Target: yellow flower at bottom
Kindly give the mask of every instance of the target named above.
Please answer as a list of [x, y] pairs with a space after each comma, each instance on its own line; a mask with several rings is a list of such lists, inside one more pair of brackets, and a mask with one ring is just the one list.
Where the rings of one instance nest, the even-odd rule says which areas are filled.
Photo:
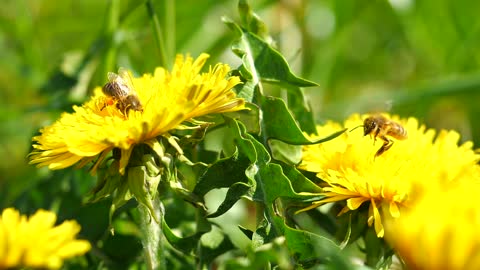
[[125, 78], [129, 83], [131, 92], [135, 92], [142, 106], [142, 110], [120, 110], [118, 105], [108, 103], [112, 98], [105, 95], [99, 87], [94, 90], [94, 96], [83, 105], [74, 107], [74, 113], [65, 113], [53, 125], [43, 128], [40, 136], [34, 137], [34, 150], [30, 155], [30, 163], [40, 166], [47, 166], [51, 169], [62, 169], [78, 163], [79, 168], [94, 160], [93, 173], [113, 148], [120, 149], [119, 173], [124, 173], [134, 146], [138, 144], [145, 144], [149, 146], [155, 151], [159, 149], [157, 137], [164, 136], [181, 153], [181, 149], [175, 144], [175, 140], [171, 139], [169, 132], [176, 129], [194, 128], [200, 126], [194, 118], [208, 114], [230, 112], [244, 109], [244, 100], [237, 97], [231, 88], [240, 83], [240, 79], [234, 76], [228, 77], [230, 66], [223, 64], [218, 64], [205, 73], [199, 73], [208, 58], [208, 54], [201, 54], [195, 61], [190, 57], [177, 56], [173, 70], [169, 72], [162, 68], [157, 68], [153, 74], [146, 74], [139, 78]]
[[480, 269], [480, 212], [478, 208], [478, 199], [480, 195], [480, 187], [476, 185], [463, 185], [459, 187], [446, 190], [430, 191], [398, 219], [387, 221], [386, 238], [406, 264], [409, 269], [415, 270], [440, 269], [459, 270]]
[[75, 240], [76, 235], [80, 230], [80, 226], [74, 221], [66, 221], [55, 227], [56, 215], [51, 212], [43, 210], [39, 210], [32, 216], [28, 218], [12, 208], [7, 208], [2, 213], [0, 220], [0, 269], [16, 267], [28, 267], [57, 269], [62, 266], [63, 260], [75, 256], [82, 255], [92, 248], [87, 240]]
[[407, 132], [408, 138], [404, 140], [397, 140], [392, 137], [393, 143], [392, 147], [376, 158], [375, 155], [384, 142], [380, 138], [374, 139], [370, 136], [365, 136], [362, 129], [352, 129], [362, 125], [368, 115], [362, 115], [354, 114], [347, 119], [343, 125], [333, 122], [317, 127], [318, 137], [324, 137], [344, 128], [350, 129], [333, 140], [320, 144], [304, 146], [302, 161], [298, 168], [317, 173], [317, 177], [324, 181], [323, 194], [325, 198], [300, 211], [312, 209], [326, 203], [344, 201], [346, 205], [339, 214], [358, 209], [364, 202], [369, 204], [368, 226], [374, 225], [378, 237], [384, 237], [382, 218], [385, 214], [394, 218], [399, 217], [403, 209], [409, 205], [411, 201], [421, 194], [425, 188], [423, 182], [429, 183], [430, 187], [450, 184], [459, 180], [458, 176], [467, 172], [475, 172], [478, 176], [479, 168], [476, 163], [480, 157], [472, 150], [471, 141], [458, 147], [459, 134], [453, 131], [441, 131], [435, 139], [435, 131], [421, 126], [415, 118], [401, 119], [394, 116], [384, 115], [389, 121], [393, 121], [401, 125]]

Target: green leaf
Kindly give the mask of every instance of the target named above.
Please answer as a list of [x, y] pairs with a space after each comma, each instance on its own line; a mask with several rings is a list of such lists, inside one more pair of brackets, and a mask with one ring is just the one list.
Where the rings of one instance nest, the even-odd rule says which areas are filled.
[[214, 259], [220, 255], [225, 253], [230, 250], [233, 250], [235, 247], [228, 236], [219, 229], [214, 226], [211, 231], [205, 234], [201, 237], [200, 246], [198, 254], [197, 254], [200, 260], [200, 265], [202, 266], [211, 264]]
[[[242, 82], [242, 84], [237, 85], [235, 88], [237, 92], [237, 97], [245, 99], [245, 101], [250, 102], [252, 103], [254, 90], [256, 86], [251, 80], [247, 80]], [[245, 80], [246, 79], [248, 75], [243, 74], [240, 70], [235, 70], [231, 72], [237, 72], [239, 73], [235, 75], [241, 76], [240, 77]]]
[[[309, 232], [292, 228], [284, 224], [283, 225], [284, 233], [286, 240], [287, 246], [290, 252], [298, 261], [302, 265], [306, 268], [308, 268], [319, 264], [326, 265], [327, 269], [354, 269], [351, 263], [343, 256], [339, 247], [331, 240], [325, 237]], [[277, 217], [277, 224], [284, 221]]]
[[384, 238], [377, 237], [376, 233], [373, 227], [369, 227], [364, 237], [365, 244], [366, 258], [366, 265], [378, 269], [383, 268], [391, 263], [391, 258], [394, 253], [391, 247], [386, 243]]
[[[134, 262], [137, 257], [141, 254], [142, 249], [142, 245], [139, 239], [132, 235], [127, 235], [119, 233], [116, 233], [112, 235], [110, 234], [104, 242], [102, 249], [107, 256], [111, 259], [110, 263], [109, 268], [116, 269]], [[107, 260], [105, 264], [109, 264]]]
[[290, 179], [293, 189], [297, 192], [301, 192], [320, 193], [322, 190], [319, 186], [306, 177], [293, 166], [292, 166], [285, 164], [280, 164], [282, 167], [283, 172], [288, 179]]
[[244, 234], [247, 238], [251, 240], [253, 237], [254, 232], [240, 225], [238, 225], [238, 227]]
[[289, 111], [284, 101], [281, 99], [274, 97], [265, 97], [258, 94], [258, 101], [262, 111], [263, 121], [262, 131], [267, 139], [274, 139], [294, 145], [303, 145], [321, 143], [332, 139], [342, 134], [346, 129], [337, 132], [324, 138], [313, 141], [308, 140]]
[[262, 202], [268, 205], [273, 203], [278, 197], [303, 198], [304, 197], [300, 196], [294, 191], [288, 178], [284, 175], [280, 165], [276, 164], [268, 164], [261, 167], [258, 176], [256, 177], [257, 183], [257, 188], [254, 194], [253, 199], [256, 201]]
[[195, 249], [200, 238], [206, 231], [200, 231], [190, 236], [184, 237], [179, 237], [173, 232], [164, 219], [162, 219], [162, 230], [164, 235], [167, 240], [173, 247], [182, 252], [186, 254], [188, 254], [193, 250]]
[[85, 205], [78, 210], [75, 214], [75, 216], [68, 217], [68, 219], [76, 219], [82, 227], [81, 235], [89, 240], [93, 243], [99, 240], [105, 233], [109, 226], [109, 221], [108, 217], [111, 200], [106, 199], [94, 203], [90, 203]]
[[283, 56], [276, 50], [254, 33], [250, 32], [229, 19], [223, 18], [224, 22], [237, 34], [238, 38], [237, 42], [232, 48], [233, 52], [239, 56], [242, 60], [243, 65], [240, 69], [247, 78], [252, 78], [254, 84], [257, 84], [261, 81], [288, 86], [306, 87], [317, 86], [316, 83], [300, 78], [294, 75], [290, 69], [287, 62]]
[[316, 125], [314, 120], [313, 115], [312, 109], [309, 103], [307, 102], [302, 89], [298, 87], [291, 87], [287, 93], [287, 97], [288, 107], [294, 116], [300, 127], [304, 131], [309, 134], [316, 133]]
[[230, 186], [224, 200], [214, 213], [209, 214], [206, 218], [214, 218], [224, 214], [225, 213], [243, 196], [247, 194], [251, 190], [251, 186], [245, 183], [239, 182], [237, 182]]
[[291, 165], [295, 165], [301, 162], [302, 156], [302, 146], [288, 144], [281, 141], [275, 140], [269, 140], [268, 144], [271, 150], [272, 156], [276, 161], [280, 161]]
[[336, 221], [338, 225], [338, 229], [335, 235], [337, 239], [343, 239], [342, 242], [353, 243], [361, 237], [365, 235], [368, 228], [368, 204], [365, 204], [355, 211], [351, 211], [342, 215], [337, 217]]
[[[177, 195], [182, 199], [187, 202], [188, 202], [198, 208], [200, 208], [206, 211], [206, 206], [205, 206], [202, 198], [193, 193], [187, 189], [177, 185], [173, 184], [174, 185], [170, 185], [170, 187], [175, 193]], [[169, 183], [173, 183], [175, 182], [171, 182]]]
[[252, 236], [252, 247], [255, 249], [267, 243], [269, 243], [277, 236], [277, 232], [275, 232], [272, 228], [272, 223], [268, 222], [265, 218], [263, 220], [259, 222], [255, 231]]
[[254, 248], [249, 248], [245, 251], [247, 252], [246, 257], [236, 257], [228, 260], [225, 265], [225, 269], [232, 270], [268, 269], [296, 269], [300, 270], [301, 268], [295, 267], [293, 260], [290, 258], [288, 250], [285, 244], [285, 238], [281, 237], [277, 237], [267, 243]]
[[223, 188], [229, 187], [236, 183], [243, 183], [247, 184], [249, 180], [244, 173], [250, 165], [249, 160], [245, 156], [241, 155], [236, 151], [233, 155], [227, 158], [221, 159], [209, 166], [205, 172], [200, 178], [198, 182], [193, 191], [193, 193], [201, 197], [202, 197], [212, 189]]
[[[271, 218], [275, 215], [274, 202], [277, 198], [285, 198], [301, 200], [305, 200], [319, 196], [315, 193], [301, 192], [297, 193], [293, 188], [290, 180], [283, 172], [282, 168], [279, 164], [271, 163], [270, 157], [266, 148], [252, 136], [245, 132], [244, 126], [240, 123], [234, 120], [225, 121], [232, 132], [231, 138], [238, 147], [240, 154], [247, 150], [249, 154], [249, 160], [252, 164], [247, 172], [254, 181], [255, 185], [252, 186], [253, 192], [252, 200], [256, 201], [265, 207], [265, 216], [267, 221], [271, 222]], [[273, 232], [278, 231], [273, 227]], [[301, 178], [297, 177], [296, 179], [301, 181]]]
[[268, 36], [268, 32], [266, 24], [265, 24], [257, 14], [255, 14], [246, 0], [240, 0], [238, 4], [238, 8], [240, 17], [242, 21], [242, 25], [244, 25], [247, 30], [260, 36], [265, 38]]
[[260, 132], [260, 110], [258, 106], [257, 105], [253, 103], [247, 102], [244, 106], [249, 109], [247, 110], [237, 111], [238, 112], [225, 113], [224, 115], [230, 118], [238, 119], [241, 122], [245, 125], [247, 132], [253, 134], [257, 134], [257, 136]]
[[[228, 144], [237, 145], [237, 150], [231, 157], [220, 160], [209, 167], [196, 186], [194, 192], [201, 197], [213, 188], [229, 187], [225, 200], [217, 210], [208, 217], [218, 216], [226, 212], [241, 197], [251, 195], [252, 200], [258, 203], [264, 210], [264, 219], [251, 237], [255, 247], [268, 243], [278, 236], [282, 229], [277, 227], [277, 224], [272, 222], [276, 214], [274, 203], [279, 198], [285, 198], [302, 201], [318, 197], [318, 188], [295, 170], [288, 170], [289, 175], [296, 181], [305, 183], [295, 183], [301, 192], [296, 192], [293, 188], [291, 180], [283, 172], [282, 166], [271, 162], [270, 156], [266, 148], [251, 135], [247, 133], [243, 124], [233, 119], [225, 118], [225, 124], [230, 134], [227, 134]], [[300, 189], [304, 186], [316, 193], [310, 193]]]
[[[323, 258], [324, 256], [333, 257], [337, 256], [339, 250], [338, 246], [329, 239], [302, 231], [292, 229], [285, 225], [284, 220], [280, 217], [275, 209], [275, 202], [278, 198], [301, 201], [313, 198], [318, 198], [319, 187], [309, 181], [296, 170], [292, 169], [287, 170], [287, 174], [284, 173], [282, 166], [271, 162], [265, 147], [250, 135], [245, 133], [244, 129], [241, 124], [235, 121], [231, 121], [230, 124], [238, 126], [238, 132], [232, 138], [236, 142], [249, 140], [250, 144], [244, 145], [254, 146], [257, 159], [253, 159], [257, 171], [254, 175], [256, 185], [252, 199], [260, 204], [264, 206], [264, 218], [255, 231], [252, 236], [253, 247], [259, 247], [274, 240], [278, 236], [285, 235], [290, 252], [295, 255], [301, 260], [307, 261], [314, 259]], [[292, 185], [292, 181], [296, 181], [296, 186], [300, 192], [296, 192]], [[240, 154], [244, 148], [238, 144]], [[304, 188], [313, 193], [305, 192]]]
[[[239, 148], [240, 153], [245, 153], [252, 165], [257, 163], [262, 165], [270, 162], [271, 158], [266, 148], [250, 134], [246, 133], [246, 129], [244, 125], [237, 121], [230, 121], [229, 124], [231, 126], [233, 142], [236, 143]], [[258, 168], [251, 168], [253, 173], [256, 174]]]
[[231, 157], [219, 160], [207, 168], [204, 174], [201, 176], [199, 181], [192, 192], [198, 197], [202, 197], [212, 189], [224, 188], [228, 187], [229, 189], [226, 195], [225, 199], [215, 212], [211, 213], [207, 217], [212, 218], [220, 216], [229, 210], [242, 196], [247, 195], [250, 191], [252, 186], [252, 182], [250, 178], [248, 178], [245, 172], [249, 169], [250, 163], [247, 157], [236, 152]]
[[327, 238], [305, 231], [291, 228], [285, 225], [284, 228], [284, 234], [288, 242], [288, 247], [291, 253], [299, 260], [307, 260], [315, 258], [321, 256], [325, 257], [332, 254], [340, 252], [339, 247], [331, 240]]
[[245, 127], [240, 123], [234, 120], [227, 120], [226, 122], [232, 132], [231, 140], [238, 146], [240, 157], [242, 153], [248, 152], [248, 159], [252, 164], [250, 172], [256, 183], [255, 191], [253, 195], [253, 200], [263, 203], [267, 205], [271, 204], [276, 198], [281, 197], [304, 199], [313, 195], [309, 193], [296, 193], [293, 189], [290, 180], [283, 172], [280, 165], [270, 162], [270, 157], [266, 148], [252, 136], [245, 131]]

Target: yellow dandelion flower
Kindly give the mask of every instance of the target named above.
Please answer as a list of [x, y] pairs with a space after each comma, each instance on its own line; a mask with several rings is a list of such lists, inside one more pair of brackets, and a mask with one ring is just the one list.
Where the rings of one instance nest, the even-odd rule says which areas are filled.
[[410, 203], [415, 197], [421, 195], [424, 186], [420, 184], [425, 181], [432, 185], [440, 185], [456, 181], [459, 175], [469, 171], [479, 171], [476, 163], [479, 159], [479, 155], [472, 150], [472, 143], [468, 142], [458, 147], [459, 133], [452, 131], [442, 131], [435, 137], [436, 132], [432, 129], [426, 130], [425, 126], [419, 124], [415, 118], [401, 119], [395, 116], [383, 115], [388, 119], [401, 125], [407, 132], [409, 138], [402, 140], [391, 139], [394, 145], [380, 155], [375, 156], [384, 142], [379, 138], [375, 139], [370, 136], [365, 136], [362, 129], [351, 129], [361, 125], [368, 115], [361, 116], [356, 113], [347, 119], [344, 124], [329, 122], [325, 125], [317, 127], [318, 136], [322, 137], [344, 128], [350, 129], [335, 139], [321, 144], [305, 146], [303, 150], [303, 157], [299, 168], [317, 173], [317, 177], [324, 181], [323, 194], [325, 198], [300, 211], [305, 211], [330, 202], [345, 201], [346, 205], [339, 214], [358, 209], [364, 202], [369, 204], [368, 226], [373, 224], [378, 237], [383, 237], [384, 231], [382, 220], [382, 212], [393, 217], [399, 217], [402, 209]]
[[[153, 75], [147, 74], [137, 78], [123, 78], [133, 89], [127, 89], [135, 93], [141, 106], [135, 110], [135, 106], [122, 106], [119, 100], [112, 104], [112, 97], [105, 95], [100, 87], [94, 89], [94, 96], [82, 106], [74, 106], [74, 113], [65, 113], [53, 124], [40, 130], [41, 135], [33, 138], [34, 144], [34, 149], [30, 155], [30, 163], [40, 166], [47, 166], [51, 169], [62, 169], [76, 164], [80, 167], [94, 160], [93, 172], [112, 149], [117, 148], [121, 151], [119, 170], [123, 175], [134, 145], [145, 144], [157, 150], [157, 137], [162, 136], [168, 139], [170, 130], [178, 129], [191, 128], [199, 125], [194, 118], [208, 114], [228, 112], [244, 109], [244, 100], [237, 97], [231, 88], [240, 83], [240, 79], [234, 76], [228, 77], [230, 69], [228, 65], [218, 64], [205, 73], [199, 73], [208, 58], [208, 54], [202, 54], [195, 61], [190, 57], [177, 56], [172, 72], [169, 72], [162, 68], [157, 68]], [[177, 150], [181, 153], [181, 149], [176, 145], [174, 140], [169, 140]]]
[[[400, 218], [393, 220], [387, 219], [385, 237], [403, 260], [409, 269], [415, 270], [428, 269], [444, 269], [455, 270], [480, 269], [480, 222], [480, 211], [478, 211], [478, 199], [480, 195], [480, 187], [476, 185], [460, 185], [459, 187], [448, 189], [430, 191], [415, 204], [402, 214]], [[467, 176], [478, 179], [475, 175]]]
[[4, 269], [16, 267], [27, 267], [57, 269], [62, 266], [63, 260], [86, 253], [91, 247], [88, 241], [74, 239], [80, 230], [80, 226], [74, 221], [66, 221], [55, 227], [56, 215], [51, 212], [43, 210], [39, 210], [32, 216], [28, 218], [12, 208], [8, 208], [2, 211], [0, 219], [0, 269]]

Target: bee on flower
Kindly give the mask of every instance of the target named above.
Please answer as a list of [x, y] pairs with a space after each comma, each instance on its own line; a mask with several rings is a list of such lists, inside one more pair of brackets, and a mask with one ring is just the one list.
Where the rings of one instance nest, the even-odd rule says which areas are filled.
[[[354, 114], [347, 118], [343, 124], [332, 122], [317, 126], [317, 134], [310, 136], [312, 140], [327, 135], [344, 128], [363, 126], [365, 135], [371, 134], [373, 138], [380, 137], [384, 142], [380, 149], [373, 145], [370, 137], [360, 136], [355, 132], [346, 132], [334, 139], [320, 144], [303, 146], [303, 158], [298, 168], [315, 173], [322, 182], [324, 198], [297, 212], [307, 211], [327, 203], [337, 202], [344, 205], [339, 215], [351, 211], [358, 211], [362, 205], [368, 204], [368, 225], [373, 226], [378, 237], [383, 237], [385, 233], [383, 222], [384, 217], [399, 218], [402, 212], [427, 190], [434, 186], [450, 185], [460, 181], [458, 176], [471, 171], [478, 171], [474, 175], [480, 175], [478, 163], [480, 155], [472, 149], [472, 142], [467, 142], [458, 146], [460, 136], [457, 132], [443, 130], [439, 132], [419, 124], [418, 120], [412, 117], [406, 119], [385, 114], [378, 116]], [[390, 136], [397, 139], [393, 148]], [[429, 183], [430, 187], [425, 187], [424, 182]], [[478, 181], [478, 177], [471, 180]]]
[[[30, 163], [39, 166], [47, 166], [51, 169], [61, 169], [77, 164], [81, 167], [93, 162], [92, 170], [93, 173], [113, 149], [118, 149], [120, 153], [119, 173], [123, 174], [135, 145], [144, 144], [150, 147], [154, 151], [158, 150], [158, 139], [162, 137], [169, 138], [172, 131], [179, 129], [190, 128], [200, 125], [194, 119], [207, 114], [230, 112], [244, 109], [245, 100], [237, 97], [232, 88], [240, 82], [240, 77], [228, 76], [231, 67], [225, 64], [218, 64], [205, 73], [199, 72], [209, 56], [203, 53], [196, 60], [178, 54], [172, 73], [162, 68], [157, 68], [153, 74], [147, 74], [134, 79], [128, 70], [120, 69], [119, 74], [108, 73], [108, 81], [104, 86], [95, 88], [93, 97], [81, 106], [74, 106], [74, 113], [64, 113], [55, 123], [40, 130], [41, 135], [33, 138], [33, 150], [30, 154]], [[180, 146], [175, 145], [175, 140], [168, 140], [177, 149], [181, 151]]]
[[143, 112], [143, 108], [135, 89], [133, 85], [133, 80], [131, 75], [129, 71], [123, 68], [119, 68], [119, 74], [111, 72], [108, 73], [108, 82], [101, 88], [104, 94], [111, 98], [104, 106], [102, 109], [108, 105], [112, 105], [115, 103], [118, 110], [120, 110], [127, 118], [129, 110], [131, 110]]
[[[140, 77], [133, 77], [127, 69], [120, 69], [118, 74], [110, 72], [107, 76], [109, 81], [102, 87], [96, 88], [92, 97], [81, 106], [74, 106], [74, 113], [64, 113], [55, 123], [40, 130], [41, 135], [33, 137], [33, 150], [29, 155], [30, 163], [40, 167], [45, 166], [53, 170], [66, 168], [75, 165], [80, 168], [90, 163], [92, 175], [100, 171], [97, 186], [94, 190], [93, 200], [113, 195], [117, 203], [113, 207], [117, 207], [133, 196], [148, 209], [155, 220], [159, 221], [155, 214], [150, 195], [155, 194], [162, 174], [162, 179], [171, 179], [175, 172], [173, 156], [183, 161], [188, 160], [183, 154], [183, 150], [174, 134], [177, 130], [192, 129], [200, 129], [205, 123], [195, 118], [210, 114], [231, 112], [245, 109], [245, 100], [237, 97], [233, 87], [240, 83], [240, 78], [236, 76], [229, 76], [230, 68], [227, 64], [217, 64], [206, 72], [200, 73], [208, 57], [208, 54], [201, 54], [196, 60], [178, 54], [172, 72], [159, 67], [151, 74], [145, 74]], [[146, 192], [144, 186], [150, 187]], [[114, 192], [119, 189], [125, 192]]]
[[379, 114], [365, 118], [363, 125], [358, 126], [351, 130], [352, 131], [358, 127], [364, 127], [364, 136], [369, 135], [375, 141], [379, 138], [383, 140], [383, 144], [375, 154], [375, 158], [379, 156], [392, 147], [394, 142], [391, 138], [394, 138], [398, 140], [404, 140], [408, 138], [407, 132], [405, 128], [400, 124], [394, 121], [388, 119], [384, 116]]

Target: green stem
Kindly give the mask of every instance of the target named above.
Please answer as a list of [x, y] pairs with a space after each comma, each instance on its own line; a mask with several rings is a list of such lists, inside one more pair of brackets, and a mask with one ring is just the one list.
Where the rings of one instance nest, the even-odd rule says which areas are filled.
[[104, 62], [103, 70], [102, 74], [106, 74], [110, 71], [114, 71], [115, 66], [116, 62], [117, 50], [117, 45], [115, 41], [115, 34], [118, 28], [119, 24], [120, 6], [120, 2], [117, 0], [111, 0], [110, 4], [106, 27], [105, 32], [107, 39], [107, 50], [105, 54], [103, 64]]
[[175, 0], [165, 0], [165, 29], [167, 30], [168, 36], [166, 39], [166, 45], [167, 57], [168, 63], [172, 63], [173, 57], [175, 56], [175, 52], [176, 48], [175, 49], [176, 31], [176, 19], [175, 4]]
[[159, 19], [157, 14], [154, 8], [153, 1], [151, 0], [147, 0], [146, 4], [147, 10], [151, 20], [153, 28], [153, 31], [160, 57], [160, 61], [159, 65], [165, 67], [167, 62], [166, 55], [165, 43]]
[[[155, 222], [155, 220], [151, 217], [151, 213], [147, 207], [143, 204], [139, 204], [139, 211], [140, 223], [142, 234], [142, 241], [145, 258], [146, 265], [148, 270], [159, 269], [166, 269], [163, 249], [162, 238], [163, 234], [162, 229], [162, 225]], [[157, 197], [154, 199], [152, 199], [152, 203], [155, 214], [159, 221], [163, 219], [164, 212], [163, 205]]]

